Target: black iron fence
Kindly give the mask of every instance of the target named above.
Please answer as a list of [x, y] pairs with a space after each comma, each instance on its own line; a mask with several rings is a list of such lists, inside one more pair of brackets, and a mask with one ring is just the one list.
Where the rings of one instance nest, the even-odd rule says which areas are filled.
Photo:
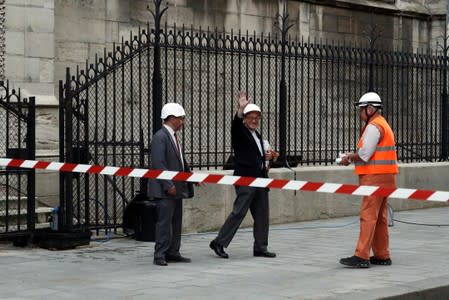
[[[354, 150], [361, 128], [353, 103], [372, 86], [385, 102], [383, 112], [396, 134], [399, 160], [403, 162], [446, 160], [443, 141], [447, 139], [447, 116], [442, 114], [444, 102], [442, 98], [447, 58], [436, 53], [426, 52], [409, 53], [368, 47], [356, 48], [347, 44], [325, 44], [301, 40], [286, 40], [284, 52], [278, 35], [227, 33], [174, 27], [161, 30], [158, 37], [150, 28], [140, 29], [138, 35], [130, 35], [129, 40], [114, 46], [114, 51], [103, 55], [72, 74], [68, 69], [65, 83], [60, 81], [61, 161], [120, 166], [149, 166], [149, 150], [154, 124], [160, 124], [155, 118], [158, 114], [153, 111], [157, 99], [156, 86], [162, 94], [162, 102], [179, 102], [186, 109], [186, 124], [182, 134], [182, 143], [188, 161], [196, 168], [221, 169], [232, 154], [230, 139], [230, 125], [236, 106], [236, 90], [246, 90], [263, 111], [261, 135], [279, 150], [279, 89], [281, 61], [285, 60], [286, 100], [286, 152], [289, 162], [301, 165], [330, 165], [341, 151]], [[93, 228], [116, 228], [121, 225], [124, 208], [137, 189], [144, 188], [137, 179], [84, 175], [61, 174], [63, 217], [68, 226], [84, 225]], [[155, 61], [160, 50], [162, 82], [153, 81]], [[155, 51], [155, 42], [160, 38], [160, 49]]]
[[[29, 234], [35, 230], [35, 171], [30, 169], [9, 168], [0, 168], [0, 239], [11, 238]], [[35, 160], [35, 98], [30, 96], [29, 101], [21, 98], [20, 90], [10, 89], [9, 83], [0, 81], [0, 157]]]

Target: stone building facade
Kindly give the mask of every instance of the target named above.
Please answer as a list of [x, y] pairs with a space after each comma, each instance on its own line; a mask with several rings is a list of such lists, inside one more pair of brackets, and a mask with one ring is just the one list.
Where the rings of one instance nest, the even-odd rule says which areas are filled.
[[[36, 95], [38, 108], [38, 153], [57, 153], [58, 128], [57, 115], [58, 81], [64, 79], [67, 66], [73, 70], [79, 65], [82, 70], [86, 65], [86, 60], [95, 61], [95, 55], [103, 56], [105, 47], [109, 52], [115, 43], [130, 39], [131, 31], [137, 32], [138, 28], [152, 22], [152, 17], [146, 6], [153, 5], [153, 0], [2, 0], [0, 6], [6, 13], [0, 13], [0, 33], [5, 40], [5, 47], [0, 42], [0, 72], [5, 61], [4, 74], [14, 88], [21, 87], [23, 95]], [[231, 31], [276, 33], [280, 15], [285, 10], [289, 14], [291, 25], [290, 35], [323, 43], [349, 43], [361, 45], [367, 42], [366, 36], [371, 24], [376, 24], [381, 34], [378, 46], [405, 51], [414, 51], [418, 49], [437, 49], [437, 42], [444, 33], [447, 1], [441, 0], [293, 0], [168, 0], [167, 4], [169, 8], [163, 19], [167, 24], [187, 27]]]

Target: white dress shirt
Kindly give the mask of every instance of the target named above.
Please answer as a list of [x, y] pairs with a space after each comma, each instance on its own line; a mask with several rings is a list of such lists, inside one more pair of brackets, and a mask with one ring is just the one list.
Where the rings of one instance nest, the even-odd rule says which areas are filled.
[[174, 142], [175, 147], [177, 148], [177, 144], [179, 147], [179, 151], [178, 155], [180, 156], [181, 163], [184, 170], [184, 164], [182, 150], [181, 145], [178, 137], [178, 142], [176, 139], [175, 135], [175, 131], [169, 126], [165, 124], [162, 125], [169, 131], [169, 132], [173, 142]]

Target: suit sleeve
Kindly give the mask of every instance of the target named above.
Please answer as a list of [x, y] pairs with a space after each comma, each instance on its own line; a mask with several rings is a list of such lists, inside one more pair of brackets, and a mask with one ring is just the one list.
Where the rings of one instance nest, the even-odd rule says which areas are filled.
[[[168, 170], [168, 167], [166, 155], [166, 149], [168, 141], [160, 135], [154, 135], [151, 145], [152, 168], [158, 170]], [[164, 191], [166, 191], [174, 185], [171, 180], [158, 180], [163, 186]]]
[[244, 132], [243, 127], [244, 129], [243, 119], [238, 117], [236, 113], [232, 122], [231, 129], [231, 134], [234, 138], [238, 140], [242, 140], [244, 137]]

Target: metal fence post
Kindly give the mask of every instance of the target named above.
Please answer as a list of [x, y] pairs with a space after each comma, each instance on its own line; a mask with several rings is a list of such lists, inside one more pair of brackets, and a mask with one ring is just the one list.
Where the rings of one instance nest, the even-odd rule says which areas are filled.
[[154, 17], [155, 27], [154, 55], [154, 66], [152, 82], [153, 107], [152, 108], [152, 128], [154, 133], [160, 129], [162, 125], [160, 119], [160, 115], [162, 107], [162, 86], [161, 63], [160, 43], [161, 29], [161, 17], [169, 7], [166, 7], [161, 10], [160, 8], [162, 0], [154, 0], [155, 9], [153, 12], [148, 5], [148, 9]]
[[[64, 140], [65, 136], [65, 108], [64, 89], [64, 85], [62, 80], [59, 81], [59, 157], [60, 162], [65, 162], [65, 144]], [[62, 224], [62, 217], [60, 212], [62, 208], [65, 204], [65, 181], [66, 177], [64, 172], [59, 172], [59, 196], [60, 198], [59, 203], [58, 224]]]
[[287, 35], [288, 31], [293, 25], [288, 25], [289, 16], [287, 13], [287, 6], [285, 1], [283, 1], [283, 11], [282, 16], [280, 16], [282, 24], [279, 27], [281, 34], [282, 51], [281, 54], [281, 68], [279, 98], [279, 146], [280, 156], [278, 160], [280, 165], [280, 166], [287, 167], [289, 166], [287, 160], [287, 144], [286, 138], [287, 132], [287, 90], [285, 78], [285, 63], [286, 57]]
[[440, 160], [446, 160], [449, 156], [448, 150], [449, 144], [448, 146], [449, 139], [448, 134], [448, 93], [447, 89], [448, 71], [448, 53], [449, 49], [448, 44], [449, 35], [448, 37], [447, 21], [449, 18], [449, 3], [447, 9], [446, 21], [444, 33], [443, 50], [443, 78], [441, 104], [442, 109], [441, 112], [441, 143], [442, 143]]
[[[72, 122], [72, 94], [71, 85], [70, 70], [68, 67], [66, 70], [65, 97], [64, 105], [65, 107], [65, 162], [74, 162], [73, 157], [73, 148], [72, 141], [73, 143]], [[65, 180], [64, 187], [65, 191], [64, 196], [65, 203], [60, 206], [61, 211], [59, 217], [62, 220], [60, 228], [68, 231], [72, 230], [73, 224], [73, 174], [69, 172], [64, 174]]]
[[[35, 137], [36, 128], [35, 123], [35, 97], [30, 97], [28, 105], [27, 130], [27, 139], [28, 159], [35, 160], [35, 150], [36, 146]], [[27, 195], [28, 193], [27, 204], [27, 227], [28, 231], [34, 232], [35, 228], [35, 173], [35, 169], [28, 170]]]

